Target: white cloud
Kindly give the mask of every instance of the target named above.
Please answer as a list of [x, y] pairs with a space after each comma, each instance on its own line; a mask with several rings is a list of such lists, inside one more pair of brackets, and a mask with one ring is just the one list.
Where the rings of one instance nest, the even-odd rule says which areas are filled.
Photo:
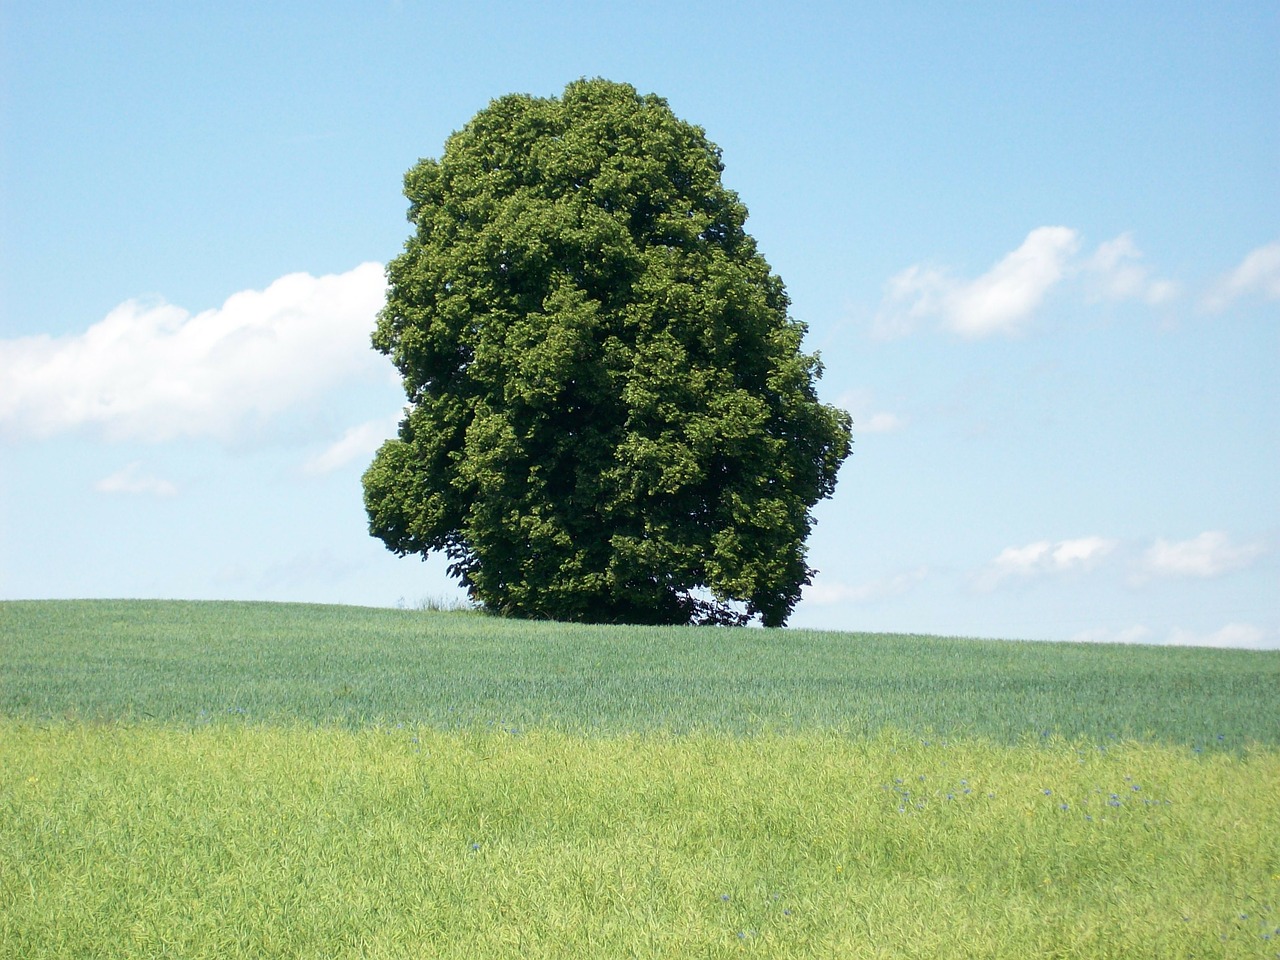
[[1219, 531], [1207, 531], [1190, 540], [1171, 542], [1160, 538], [1144, 554], [1143, 569], [1148, 575], [1161, 576], [1212, 578], [1248, 566], [1267, 552], [1267, 547], [1258, 543], [1233, 545], [1226, 533]]
[[1040, 304], [1050, 289], [1062, 279], [1068, 260], [1078, 246], [1076, 231], [1063, 227], [1043, 227], [1032, 231], [1020, 247], [1005, 257], [986, 274], [969, 284], [961, 286], [950, 294], [946, 319], [951, 329], [965, 337], [977, 338], [997, 333], [1015, 333]]
[[1249, 623], [1230, 623], [1215, 631], [1203, 633], [1176, 627], [1161, 637], [1144, 625], [1137, 625], [1123, 629], [1095, 628], [1078, 633], [1070, 638], [1072, 642], [1091, 643], [1154, 644], [1172, 646], [1195, 646], [1229, 648], [1249, 648], [1260, 649], [1275, 646], [1274, 638], [1265, 630]]
[[803, 598], [813, 604], [826, 605], [850, 602], [855, 603], [868, 603], [901, 595], [912, 589], [926, 578], [929, 572], [928, 567], [920, 567], [913, 570], [873, 580], [856, 586], [820, 579], [804, 588]]
[[958, 285], [946, 272], [936, 268], [914, 265], [889, 278], [887, 283], [882, 306], [873, 323], [872, 334], [875, 339], [887, 340], [912, 334], [922, 320], [941, 315], [944, 311], [947, 294]]
[[1216, 311], [1224, 309], [1237, 299], [1257, 295], [1269, 300], [1280, 300], [1280, 241], [1275, 241], [1250, 252], [1238, 267], [1225, 277], [1221, 279], [1205, 300], [1205, 305], [1208, 309]]
[[1266, 631], [1248, 623], [1229, 623], [1220, 629], [1209, 634], [1202, 634], [1180, 628], [1172, 631], [1167, 641], [1168, 645], [1231, 648], [1262, 648], [1268, 645]]
[[1039, 541], [1019, 547], [1006, 547], [975, 579], [981, 589], [991, 589], [1010, 578], [1027, 579], [1040, 576], [1089, 571], [1116, 548], [1118, 541], [1097, 536], [1055, 542]]
[[163, 497], [171, 497], [176, 495], [178, 491], [175, 485], [169, 481], [143, 473], [141, 463], [135, 461], [118, 471], [100, 480], [95, 484], [94, 489], [100, 492], [111, 494], [151, 495]]
[[1100, 244], [1092, 254], [1083, 258], [1077, 255], [1081, 243], [1078, 231], [1064, 226], [1044, 226], [1031, 231], [1020, 247], [1006, 255], [985, 274], [972, 280], [960, 279], [944, 268], [916, 264], [890, 277], [870, 334], [876, 339], [889, 339], [913, 333], [924, 321], [935, 320], [941, 328], [969, 339], [1021, 332], [1053, 289], [1063, 285], [1088, 302], [1136, 300], [1153, 306], [1173, 300], [1181, 290], [1176, 282], [1155, 277], [1143, 261], [1143, 255], [1128, 232]]
[[876, 411], [873, 402], [873, 392], [866, 389], [854, 389], [841, 394], [836, 401], [836, 406], [849, 412], [853, 420], [855, 435], [863, 434], [896, 432], [907, 426], [907, 420], [899, 415], [883, 410]]
[[42, 438], [81, 427], [95, 429], [111, 440], [162, 441], [183, 436], [212, 436], [226, 440], [353, 377], [380, 375], [386, 366], [369, 346], [369, 336], [384, 298], [385, 282], [382, 265], [368, 262], [344, 274], [315, 277], [302, 273], [283, 276], [261, 291], [249, 290], [232, 295], [221, 307], [195, 314], [165, 303], [126, 302], [81, 334], [65, 337], [32, 336], [0, 342], [0, 433]]
[[1091, 569], [1097, 561], [1112, 551], [1118, 542], [1095, 536], [1072, 540], [1062, 541], [1057, 544], [1051, 554], [1053, 569], [1060, 571], [1075, 569]]
[[399, 419], [400, 418], [372, 420], [348, 429], [339, 440], [306, 462], [303, 467], [304, 472], [311, 475], [323, 475], [339, 469], [356, 460], [369, 459], [384, 441], [395, 435]]
[[1020, 247], [1005, 256], [986, 273], [971, 281], [956, 280], [943, 270], [917, 265], [908, 268], [890, 279], [873, 334], [885, 339], [911, 332], [920, 320], [936, 316], [945, 328], [968, 339], [1019, 332], [1051, 289], [1063, 279], [1079, 243], [1078, 233], [1067, 227], [1051, 226], [1032, 229]]
[[855, 433], [886, 433], [895, 432], [905, 427], [905, 420], [894, 414], [882, 411], [870, 415], [855, 423]]
[[1007, 547], [992, 562], [991, 567], [999, 577], [1014, 575], [1027, 576], [1043, 568], [1051, 553], [1052, 545], [1049, 541], [1040, 541], [1021, 547]]
[[1149, 269], [1140, 262], [1143, 255], [1134, 242], [1132, 233], [1124, 233], [1112, 240], [1102, 243], [1084, 264], [1083, 268], [1089, 281], [1090, 294], [1093, 299], [1122, 300], [1139, 300], [1152, 305], [1169, 301], [1178, 294], [1178, 285], [1172, 281], [1153, 279]]

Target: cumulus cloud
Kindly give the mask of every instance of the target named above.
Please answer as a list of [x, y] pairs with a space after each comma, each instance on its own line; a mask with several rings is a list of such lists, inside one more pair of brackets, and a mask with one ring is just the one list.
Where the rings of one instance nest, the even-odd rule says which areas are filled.
[[1205, 300], [1205, 305], [1208, 309], [1216, 311], [1224, 309], [1236, 300], [1246, 297], [1259, 296], [1268, 300], [1280, 300], [1280, 241], [1276, 241], [1251, 251], [1237, 267], [1218, 282]]
[[836, 401], [836, 405], [842, 409], [849, 411], [853, 419], [855, 435], [864, 434], [897, 432], [907, 426], [907, 419], [888, 411], [875, 409], [872, 391], [864, 389], [845, 392]]
[[1063, 226], [1046, 226], [1033, 229], [1018, 248], [1004, 256], [988, 272], [972, 280], [959, 278], [943, 267], [915, 264], [889, 278], [871, 333], [877, 340], [909, 335], [927, 321], [968, 339], [1021, 333], [1053, 290], [1064, 285], [1091, 302], [1136, 300], [1152, 306], [1174, 300], [1181, 288], [1173, 281], [1153, 276], [1130, 232], [1101, 243], [1089, 256], [1080, 255], [1081, 237], [1076, 230]]
[[937, 318], [944, 328], [969, 339], [1019, 332], [1050, 291], [1062, 280], [1080, 241], [1077, 232], [1067, 227], [1051, 226], [1033, 229], [1019, 247], [1001, 259], [988, 272], [971, 281], [958, 280], [944, 270], [918, 265], [910, 267], [890, 279], [874, 333], [884, 338], [911, 332], [922, 319]]
[[367, 341], [386, 291], [382, 265], [368, 262], [344, 274], [316, 277], [303, 273], [283, 276], [263, 290], [247, 290], [231, 296], [221, 307], [193, 315], [168, 303], [125, 302], [81, 334], [57, 338], [41, 335], [0, 341], [0, 432], [19, 437], [45, 437], [81, 428], [94, 429], [110, 440], [164, 441], [178, 437], [207, 436], [230, 440], [247, 425], [257, 425], [351, 378], [386, 372]]
[[1153, 278], [1149, 269], [1142, 263], [1143, 255], [1136, 245], [1131, 233], [1124, 233], [1112, 240], [1102, 243], [1082, 266], [1088, 280], [1091, 298], [1097, 300], [1139, 300], [1152, 305], [1168, 302], [1178, 294], [1178, 285], [1172, 281]]
[[98, 481], [93, 488], [97, 491], [110, 494], [146, 495], [165, 497], [174, 497], [178, 492], [176, 486], [167, 480], [145, 474], [139, 461], [135, 461], [118, 471]]
[[883, 302], [872, 326], [872, 337], [882, 340], [893, 339], [911, 334], [919, 327], [922, 321], [938, 317], [943, 313], [948, 292], [958, 284], [942, 269], [914, 264], [890, 278], [886, 284]]
[[1144, 554], [1142, 569], [1149, 576], [1212, 578], [1249, 566], [1268, 551], [1261, 543], [1232, 544], [1227, 534], [1221, 531], [1207, 531], [1194, 538], [1182, 541], [1157, 540]]
[[1262, 649], [1275, 645], [1275, 638], [1265, 630], [1249, 623], [1230, 623], [1217, 630], [1206, 633], [1176, 627], [1167, 633], [1160, 634], [1144, 625], [1137, 625], [1122, 629], [1097, 628], [1084, 631], [1072, 636], [1071, 641], [1090, 643], [1155, 644], [1171, 646], [1201, 646], [1205, 647]]
[[971, 283], [960, 286], [948, 296], [947, 321], [952, 330], [966, 337], [982, 337], [997, 333], [1016, 332], [1043, 300], [1048, 291], [1062, 279], [1069, 259], [1079, 245], [1076, 231], [1063, 227], [1043, 227], [1032, 231], [1020, 247], [1005, 257], [986, 274]]
[[895, 432], [905, 427], [905, 420], [891, 412], [881, 411], [869, 415], [855, 424], [855, 432], [864, 434], [871, 433], [886, 433]]
[[804, 589], [804, 599], [817, 605], [828, 605], [847, 602], [858, 603], [869, 603], [905, 594], [925, 579], [929, 572], [928, 567], [920, 567], [912, 570], [877, 579], [858, 585], [851, 585], [820, 579]]
[[1230, 648], [1262, 648], [1267, 646], [1268, 637], [1266, 631], [1254, 625], [1246, 623], [1230, 623], [1216, 631], [1205, 634], [1179, 628], [1172, 631], [1167, 641], [1168, 645]]
[[312, 475], [321, 475], [333, 472], [357, 460], [368, 460], [384, 441], [395, 435], [399, 419], [395, 418], [369, 421], [348, 429], [341, 438], [323, 451], [309, 459], [303, 466], [303, 472]]
[[1118, 541], [1097, 536], [1052, 542], [1047, 540], [1034, 542], [1023, 546], [1005, 548], [977, 577], [977, 585], [983, 589], [992, 589], [1010, 578], [1024, 580], [1040, 576], [1089, 571], [1116, 548]]

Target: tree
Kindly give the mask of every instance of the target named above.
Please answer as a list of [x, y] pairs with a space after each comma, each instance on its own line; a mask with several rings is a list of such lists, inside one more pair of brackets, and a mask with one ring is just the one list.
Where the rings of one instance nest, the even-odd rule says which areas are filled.
[[800, 350], [805, 326], [789, 317], [785, 288], [744, 231], [747, 209], [721, 182], [720, 152], [700, 128], [678, 120], [662, 98], [597, 78], [570, 83], [560, 99], [513, 95], [497, 99], [447, 140], [442, 158], [420, 160], [404, 177], [413, 232], [388, 269], [388, 294], [372, 342], [400, 370], [409, 403], [397, 437], [383, 445], [362, 479], [371, 532], [399, 555], [443, 551], [472, 596], [503, 615], [578, 621], [647, 623], [742, 622], [758, 614], [765, 625], [783, 625], [814, 572], [805, 563], [812, 505], [833, 492], [838, 468], [851, 450], [849, 415], [816, 399], [819, 359]]

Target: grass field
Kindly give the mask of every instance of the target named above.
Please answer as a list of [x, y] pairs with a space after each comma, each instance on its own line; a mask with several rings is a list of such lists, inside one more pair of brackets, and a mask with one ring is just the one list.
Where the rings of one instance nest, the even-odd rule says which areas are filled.
[[590, 628], [507, 622], [477, 615], [250, 604], [0, 603], [0, 957], [1280, 957], [1280, 653], [1010, 643], [760, 630]]
[[272, 604], [83, 601], [0, 603], [0, 715], [37, 720], [146, 721], [187, 724], [237, 718], [260, 723], [323, 723], [358, 727], [403, 722], [449, 728], [540, 727], [595, 734], [652, 730], [725, 732], [837, 730], [861, 736], [890, 727], [904, 733], [980, 736], [1011, 745], [1047, 734], [1102, 743], [1133, 738], [1213, 750], [1253, 743], [1280, 747], [1280, 652], [990, 641], [783, 630], [602, 627], [511, 621], [474, 614]]

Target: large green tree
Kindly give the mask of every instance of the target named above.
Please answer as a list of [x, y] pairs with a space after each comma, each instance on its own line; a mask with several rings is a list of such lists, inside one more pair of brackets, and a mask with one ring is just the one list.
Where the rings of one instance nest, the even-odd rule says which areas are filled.
[[805, 564], [812, 505], [833, 492], [838, 468], [851, 449], [849, 417], [816, 399], [819, 358], [801, 351], [804, 325], [789, 317], [785, 289], [744, 230], [747, 208], [721, 182], [720, 152], [700, 128], [677, 119], [663, 99], [605, 79], [571, 82], [559, 99], [512, 95], [494, 101], [448, 139], [442, 158], [421, 160], [404, 177], [413, 233], [387, 269], [390, 288], [372, 341], [401, 371], [409, 403], [397, 437], [383, 445], [362, 479], [371, 532], [399, 555], [443, 551], [474, 598], [504, 615], [580, 621], [648, 623], [726, 622], [758, 616], [765, 625], [783, 625], [814, 572]]

